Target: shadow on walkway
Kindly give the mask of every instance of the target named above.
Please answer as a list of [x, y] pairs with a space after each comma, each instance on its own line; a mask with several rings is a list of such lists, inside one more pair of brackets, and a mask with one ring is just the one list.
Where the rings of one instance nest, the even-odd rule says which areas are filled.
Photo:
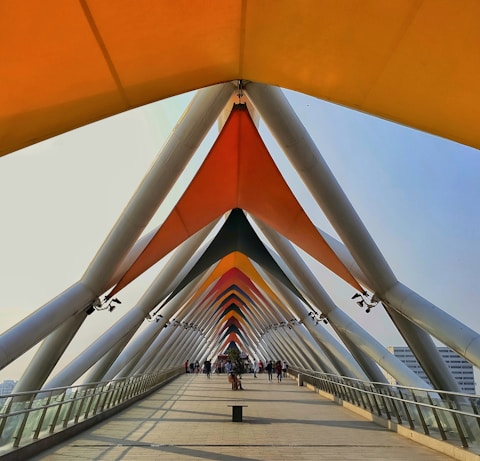
[[[232, 391], [225, 375], [214, 375], [209, 379], [204, 375], [185, 374], [142, 401], [109, 420], [34, 458], [38, 460], [152, 460], [200, 460], [204, 459], [224, 461], [266, 460], [374, 460], [405, 461], [451, 460], [451, 458], [428, 449], [365, 420], [341, 407], [296, 384], [293, 380], [286, 378], [280, 383], [270, 383], [261, 375], [255, 380], [252, 375], [243, 375], [243, 391]], [[248, 405], [243, 410], [243, 422], [232, 422], [232, 410], [228, 405], [236, 402]]]

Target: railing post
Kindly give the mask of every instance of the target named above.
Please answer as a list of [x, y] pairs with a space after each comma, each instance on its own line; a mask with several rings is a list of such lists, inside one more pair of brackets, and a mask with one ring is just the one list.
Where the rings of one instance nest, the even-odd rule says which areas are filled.
[[[111, 406], [115, 406], [119, 400], [119, 396], [121, 396], [123, 388], [119, 386], [121, 386], [121, 382], [118, 381], [114, 383], [114, 386], [112, 392], [111, 398], [109, 402], [109, 407]], [[123, 384], [126, 381], [122, 381]]]
[[304, 384], [304, 378], [303, 374], [299, 373], [298, 374], [297, 379], [297, 383], [299, 387], [302, 387]]
[[104, 402], [101, 409], [102, 412], [109, 409], [111, 406], [112, 399], [114, 398], [114, 394], [117, 384], [116, 382], [111, 382], [107, 384], [106, 383], [105, 392], [105, 397]]
[[437, 424], [437, 427], [440, 433], [442, 440], [447, 440], [446, 432], [445, 431], [439, 417], [432, 400], [430, 394], [428, 394], [428, 399], [430, 403], [432, 406], [432, 411], [434, 415], [435, 420]]
[[66, 390], [65, 390], [62, 395], [60, 402], [57, 407], [57, 410], [54, 416], [50, 425], [49, 433], [51, 434], [54, 432], [60, 413], [62, 409], [63, 403], [64, 405], [64, 400], [66, 396]]
[[105, 386], [104, 382], [101, 386], [96, 404], [93, 410], [93, 415], [94, 415], [98, 414], [99, 410], [99, 409], [103, 408], [102, 406], [104, 403], [107, 396], [106, 392], [105, 391]]
[[374, 401], [377, 412], [377, 415], [380, 416], [382, 415], [381, 412], [380, 406], [377, 399], [378, 395], [378, 394], [377, 390], [372, 386], [374, 385], [370, 385], [370, 390], [372, 393], [371, 395]]
[[76, 401], [76, 397], [78, 392], [78, 388], [77, 388], [74, 393], [72, 397], [70, 399], [69, 404], [63, 423], [63, 427], [66, 428], [70, 419], [71, 414]]
[[[458, 416], [455, 412], [452, 412], [452, 416], [459, 436], [461, 441], [464, 448], [468, 448], [468, 442], [464, 434], [464, 432], [460, 422]], [[454, 409], [452, 403], [452, 402], [448, 396], [447, 394], [447, 402], [450, 409]]]
[[[472, 410], [475, 415], [479, 415], [479, 411], [480, 399], [477, 400], [476, 397], [474, 402], [473, 399], [470, 399], [470, 404], [472, 408]], [[477, 424], [479, 427], [480, 429], [480, 417], [476, 417], [475, 419]], [[0, 433], [1, 435], [1, 430]]]
[[9, 419], [8, 413], [10, 413], [11, 408], [14, 401], [14, 397], [10, 397], [4, 411], [4, 415], [2, 415], [2, 420], [0, 423], [0, 436], [2, 436], [8, 417]]
[[33, 435], [33, 440], [39, 439], [38, 438], [39, 434], [45, 418], [46, 413], [49, 407], [50, 402], [52, 397], [51, 392], [49, 396], [50, 397], [48, 397], [43, 409], [43, 411], [40, 417], [36, 428]]
[[97, 396], [97, 392], [98, 384], [96, 384], [95, 387], [92, 387], [93, 392], [92, 393], [89, 398], [88, 404], [85, 410], [84, 415], [84, 419], [87, 419], [91, 408], [94, 401]]
[[[398, 424], [402, 424], [402, 420], [400, 414], [396, 405], [395, 399], [392, 398], [388, 400], [391, 402], [394, 412], [397, 419]], [[391, 393], [390, 388], [387, 388], [387, 391], [390, 397], [393, 397]]]
[[405, 414], [407, 418], [408, 422], [409, 420], [410, 429], [414, 430], [415, 428], [414, 422], [409, 412], [407, 405], [405, 401], [402, 393], [400, 387], [398, 390], [401, 398], [402, 404], [404, 408]]
[[384, 391], [383, 387], [380, 387], [380, 389], [376, 391], [380, 394], [380, 398], [382, 402], [382, 408], [384, 409], [386, 416], [388, 420], [391, 420], [391, 414], [389, 408], [389, 402], [387, 402], [387, 400], [384, 395]]
[[345, 382], [339, 385], [342, 393], [342, 400], [348, 401], [349, 403], [358, 404], [360, 402], [357, 396], [357, 392], [355, 388], [352, 387], [354, 386], [349, 385]]
[[26, 423], [30, 414], [29, 410], [31, 409], [34, 399], [36, 394], [32, 394], [30, 399], [26, 408], [27, 411], [25, 412], [21, 422], [18, 428], [16, 435], [12, 436], [14, 440], [13, 447], [18, 448], [20, 443], [21, 438], [22, 438]]
[[88, 388], [85, 388], [81, 394], [81, 399], [79, 400], [78, 407], [75, 413], [74, 422], [75, 424], [78, 423], [85, 400], [87, 397], [88, 392]]

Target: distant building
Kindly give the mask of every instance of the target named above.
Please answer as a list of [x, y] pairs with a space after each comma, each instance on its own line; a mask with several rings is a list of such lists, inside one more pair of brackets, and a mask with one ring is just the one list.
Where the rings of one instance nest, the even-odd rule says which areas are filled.
[[11, 393], [12, 393], [13, 390], [17, 382], [17, 381], [10, 380], [6, 380], [0, 383], [0, 411], [2, 411], [2, 407], [5, 402], [8, 399], [5, 397], [2, 398], [1, 396], [5, 396]]
[[[448, 347], [437, 347], [438, 351], [453, 375], [463, 393], [475, 394], [475, 384], [473, 366], [461, 356]], [[404, 346], [389, 346], [388, 349], [391, 352], [410, 369], [427, 383], [432, 385], [416, 358], [408, 347]]]
[[0, 395], [5, 395], [10, 394], [13, 390], [17, 382], [13, 380], [6, 380], [0, 383]]

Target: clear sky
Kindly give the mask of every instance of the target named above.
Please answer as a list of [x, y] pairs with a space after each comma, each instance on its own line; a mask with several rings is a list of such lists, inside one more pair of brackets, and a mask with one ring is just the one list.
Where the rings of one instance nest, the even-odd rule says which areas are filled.
[[[292, 92], [287, 92], [288, 98], [312, 136], [328, 164], [399, 280], [476, 331], [480, 330], [476, 281], [480, 256], [480, 213], [478, 202], [480, 195], [480, 152], [468, 147]], [[0, 210], [2, 218], [0, 249], [1, 294], [0, 299], [1, 331], [5, 330], [76, 282], [82, 275], [148, 169], [192, 95], [183, 95], [107, 119], [0, 158]], [[312, 268], [336, 303], [384, 345], [403, 345], [403, 341], [381, 308], [376, 308], [368, 315], [351, 300], [353, 289], [313, 261]], [[73, 341], [60, 365], [69, 361], [137, 301], [158, 270], [156, 266], [119, 294], [122, 304], [113, 313], [99, 312], [89, 317], [77, 338]], [[331, 234], [336, 235], [261, 121], [261, 133], [279, 167], [314, 223]], [[32, 351], [0, 372], [0, 379], [18, 379], [31, 356]], [[204, 155], [215, 136], [215, 127], [198, 155]], [[154, 223], [161, 222], [161, 211]]]

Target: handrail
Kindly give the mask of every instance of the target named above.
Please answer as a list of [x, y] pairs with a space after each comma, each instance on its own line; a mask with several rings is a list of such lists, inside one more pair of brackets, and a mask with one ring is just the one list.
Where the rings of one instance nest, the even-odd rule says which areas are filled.
[[411, 430], [420, 431], [429, 436], [460, 443], [462, 447], [480, 449], [480, 396], [476, 395], [439, 390], [365, 381], [358, 379], [298, 368], [290, 367], [289, 372], [301, 382], [307, 382], [315, 388], [325, 392], [388, 420], [396, 419], [397, 424], [401, 425], [407, 420]]
[[[289, 367], [290, 374], [318, 389], [388, 420], [395, 419], [399, 426], [407, 422], [411, 430], [421, 430], [424, 434], [447, 441], [458, 442], [464, 447], [480, 449], [480, 396], [432, 389], [428, 389], [364, 381], [357, 379], [293, 367]], [[0, 402], [3, 406], [0, 411], [0, 456], [45, 438], [125, 404], [130, 400], [145, 394], [184, 372], [183, 366], [151, 374], [139, 375], [102, 382], [0, 395]]]
[[132, 376], [104, 382], [88, 383], [79, 385], [13, 393], [6, 395], [0, 395], [0, 457], [17, 449], [28, 445], [62, 431], [79, 423], [95, 417], [122, 405], [126, 405], [129, 401], [149, 392], [184, 372], [182, 366], [149, 374]]

